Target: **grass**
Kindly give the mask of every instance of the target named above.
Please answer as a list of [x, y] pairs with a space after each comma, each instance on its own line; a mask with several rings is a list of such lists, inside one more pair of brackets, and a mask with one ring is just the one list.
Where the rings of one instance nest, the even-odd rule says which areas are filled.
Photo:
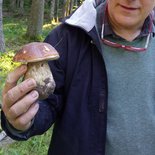
[[[27, 22], [25, 18], [21, 18], [5, 17], [3, 21], [4, 26], [3, 27], [5, 40], [6, 48], [6, 53], [0, 54], [0, 93], [1, 95], [2, 91], [3, 86], [4, 88], [5, 79], [9, 71], [10, 71], [18, 65], [12, 62], [12, 58], [16, 50], [18, 50], [22, 45], [33, 41], [25, 37], [26, 30], [27, 26]], [[33, 137], [27, 141], [14, 142], [13, 144], [0, 148], [0, 155], [46, 155], [47, 153], [48, 148], [50, 140], [51, 132], [52, 129], [40, 136]], [[46, 35], [50, 32], [53, 27], [51, 24], [46, 24], [43, 28], [43, 34], [41, 37], [41, 41], [43, 41]], [[2, 99], [0, 95], [0, 104]]]
[[[29, 40], [25, 34], [26, 34], [27, 25], [27, 21], [26, 19], [24, 20], [23, 18], [19, 18], [5, 17], [3, 20], [4, 25], [3, 28], [4, 33], [5, 37], [6, 46], [6, 50], [18, 50], [20, 46], [29, 42], [33, 41], [34, 40]], [[53, 27], [53, 25], [52, 27], [50, 23], [49, 26], [44, 26], [43, 29], [43, 33], [40, 39], [40, 41], [43, 41], [46, 36]], [[47, 25], [46, 23], [45, 25]]]
[[26, 141], [15, 142], [12, 144], [4, 146], [6, 147], [0, 148], [0, 155], [47, 155], [47, 152], [50, 140], [51, 135], [51, 131], [49, 131], [44, 134], [40, 136], [33, 137], [30, 139]]

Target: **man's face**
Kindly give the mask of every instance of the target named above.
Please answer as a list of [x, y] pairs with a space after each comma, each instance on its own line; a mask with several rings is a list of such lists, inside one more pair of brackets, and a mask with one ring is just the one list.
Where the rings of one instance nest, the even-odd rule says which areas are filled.
[[113, 23], [114, 24], [128, 28], [133, 28], [138, 26], [142, 26], [143, 23], [146, 18], [155, 6], [155, 0], [108, 0], [108, 7], [110, 19]]

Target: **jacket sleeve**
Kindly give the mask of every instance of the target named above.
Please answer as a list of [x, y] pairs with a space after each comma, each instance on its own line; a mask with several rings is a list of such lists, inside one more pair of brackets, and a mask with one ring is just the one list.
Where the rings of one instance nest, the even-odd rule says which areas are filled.
[[56, 120], [61, 113], [62, 109], [63, 111], [63, 106], [65, 98], [65, 94], [64, 90], [65, 80], [65, 53], [67, 50], [66, 40], [61, 32], [62, 32], [63, 26], [61, 25], [56, 28], [46, 37], [45, 42], [49, 43], [56, 48], [56, 49], [59, 53], [60, 57], [58, 60], [50, 61], [49, 63], [54, 79], [56, 83], [56, 87], [54, 93], [49, 96], [46, 100], [38, 101], [39, 105], [39, 109], [33, 121], [31, 128], [24, 132], [17, 132], [14, 130], [10, 130], [10, 126], [9, 126], [4, 114], [2, 110], [1, 115], [1, 124], [3, 129], [7, 134], [7, 135], [16, 140], [26, 140], [31, 137], [35, 135], [39, 135], [47, 131]]

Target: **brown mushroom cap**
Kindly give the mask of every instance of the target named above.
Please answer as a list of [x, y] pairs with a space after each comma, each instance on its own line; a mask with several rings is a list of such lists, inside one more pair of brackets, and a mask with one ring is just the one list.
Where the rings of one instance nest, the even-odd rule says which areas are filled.
[[40, 42], [34, 42], [27, 44], [22, 47], [16, 54], [17, 55], [15, 55], [13, 60], [17, 62], [21, 62], [25, 63], [32, 62], [36, 62], [46, 60], [55, 60], [59, 58], [59, 55], [55, 48], [50, 45], [51, 44]]

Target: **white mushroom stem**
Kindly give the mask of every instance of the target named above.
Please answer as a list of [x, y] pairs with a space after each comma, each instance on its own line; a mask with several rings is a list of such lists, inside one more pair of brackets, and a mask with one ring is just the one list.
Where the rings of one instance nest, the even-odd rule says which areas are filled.
[[38, 91], [39, 95], [39, 99], [43, 99], [47, 98], [50, 94], [52, 94], [54, 90], [56, 85], [52, 74], [48, 64], [47, 61], [40, 61], [38, 62], [34, 62], [28, 63], [28, 69], [24, 77], [24, 79], [32, 78], [36, 81], [37, 85], [36, 90]]

